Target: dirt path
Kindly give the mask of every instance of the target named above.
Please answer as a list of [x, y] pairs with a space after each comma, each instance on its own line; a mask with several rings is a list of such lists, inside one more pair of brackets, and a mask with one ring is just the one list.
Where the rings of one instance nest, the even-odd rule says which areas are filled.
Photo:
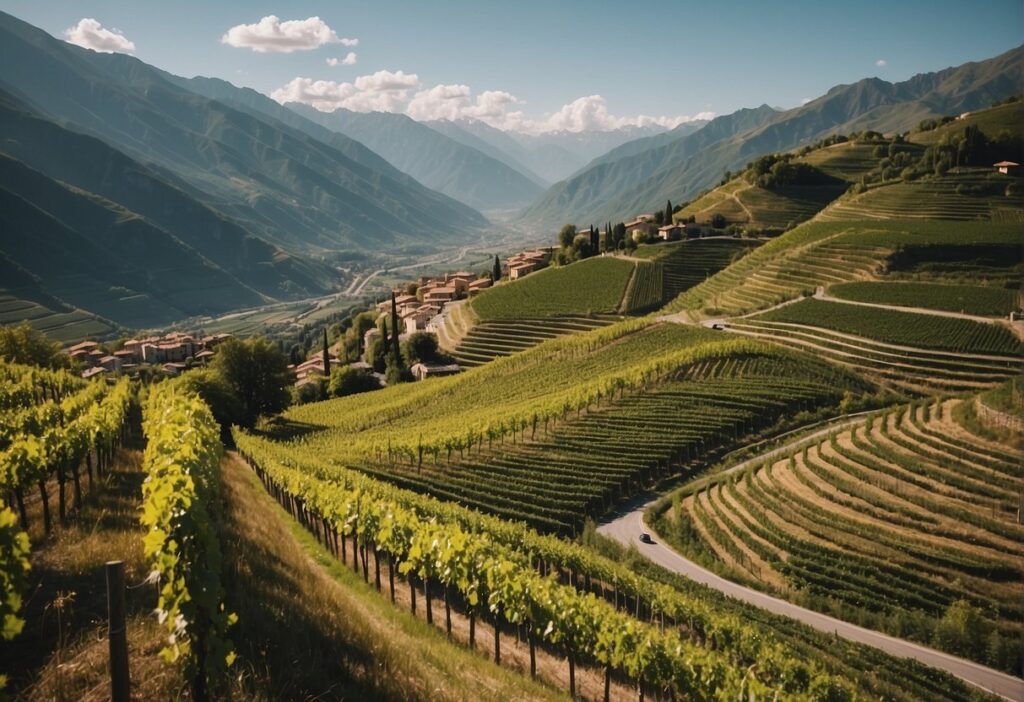
[[902, 306], [889, 304], [858, 301], [835, 297], [827, 293], [824, 288], [819, 287], [815, 293], [814, 298], [822, 301], [903, 312], [969, 320], [989, 324], [1003, 325], [1004, 319], [998, 318], [975, 315], [950, 311], [919, 307]]

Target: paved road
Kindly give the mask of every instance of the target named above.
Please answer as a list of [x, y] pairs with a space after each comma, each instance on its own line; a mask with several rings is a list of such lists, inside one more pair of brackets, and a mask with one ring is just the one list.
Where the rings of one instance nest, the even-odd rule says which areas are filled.
[[[663, 543], [646, 544], [639, 541], [640, 533], [650, 531], [643, 521], [643, 514], [659, 497], [647, 499], [641, 498], [628, 505], [619, 515], [598, 527], [598, 532], [627, 546], [635, 545], [644, 556], [668, 570], [710, 587], [726, 595], [777, 614], [794, 619], [826, 633], [833, 633], [847, 640], [871, 646], [898, 657], [908, 657], [945, 671], [969, 683], [1014, 702], [1024, 702], [1024, 680], [955, 656], [846, 622], [799, 606], [728, 580], [687, 559]], [[741, 470], [754, 463], [762, 462], [806, 441], [827, 436], [829, 432], [856, 423], [860, 419], [852, 417], [812, 433], [730, 468], [728, 472]]]

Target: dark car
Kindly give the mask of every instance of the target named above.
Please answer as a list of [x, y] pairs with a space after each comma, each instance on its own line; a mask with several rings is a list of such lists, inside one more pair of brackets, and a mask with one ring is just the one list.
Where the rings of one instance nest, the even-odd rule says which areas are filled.
[[641, 542], [648, 543], [654, 543], [649, 533], [642, 532], [639, 538]]

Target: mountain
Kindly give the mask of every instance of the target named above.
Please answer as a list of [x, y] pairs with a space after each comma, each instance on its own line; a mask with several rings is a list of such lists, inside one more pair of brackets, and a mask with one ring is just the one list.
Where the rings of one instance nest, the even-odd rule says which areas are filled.
[[380, 112], [360, 113], [341, 108], [329, 113], [301, 104], [293, 103], [285, 106], [314, 122], [358, 141], [382, 156], [398, 169], [412, 176], [425, 185], [475, 208], [483, 210], [501, 210], [518, 209], [532, 202], [544, 189], [537, 183], [501, 161], [449, 137], [402, 114]]
[[[622, 204], [628, 193], [649, 178], [650, 174], [694, 158], [723, 140], [730, 138], [772, 118], [777, 113], [766, 105], [753, 109], [745, 109], [714, 119], [695, 131], [669, 140], [665, 134], [642, 139], [639, 145], [623, 145], [596, 160], [587, 168], [550, 188], [543, 197], [523, 212], [523, 219], [542, 226], [557, 226], [559, 222], [624, 220], [631, 214], [645, 209], [626, 209]], [[677, 194], [660, 200], [660, 208], [668, 198], [681, 199]], [[644, 206], [648, 209], [655, 207], [652, 201]]]
[[663, 135], [637, 145], [627, 145], [618, 155], [613, 151], [573, 177], [552, 186], [539, 201], [524, 211], [521, 217], [532, 224], [551, 227], [564, 222], [620, 220], [661, 205], [668, 199], [685, 202], [718, 181], [726, 170], [736, 170], [760, 155], [777, 151], [789, 150], [831, 134], [870, 128], [881, 131], [905, 131], [924, 118], [973, 110], [1020, 92], [1024, 47], [1019, 47], [994, 58], [917, 76], [897, 84], [872, 77], [850, 85], [840, 85], [804, 106], [780, 113], [765, 105], [755, 110], [744, 110], [713, 120], [693, 134], [666, 142]]
[[550, 183], [566, 178], [611, 149], [633, 140], [663, 132], [663, 128], [653, 125], [645, 127], [627, 127], [606, 131], [592, 130], [578, 132], [559, 131], [536, 134], [500, 130], [476, 120], [459, 120], [454, 122], [444, 121], [427, 123], [432, 127], [464, 143], [483, 141], [497, 151], [491, 154], [517, 169], [525, 168]]
[[332, 288], [336, 274], [329, 267], [288, 253], [254, 235], [197, 200], [190, 192], [191, 188], [166, 173], [160, 173], [137, 162], [98, 139], [69, 130], [43, 118], [13, 96], [0, 91], [0, 131], [3, 135], [0, 151], [34, 169], [81, 191], [94, 194], [142, 216], [214, 265], [235, 277], [242, 286], [274, 299], [322, 294]]
[[457, 122], [445, 119], [424, 122], [427, 126], [457, 142], [481, 152], [501, 162], [520, 173], [545, 190], [552, 182], [544, 179], [510, 152], [518, 152], [521, 148], [512, 138], [507, 138], [507, 142], [502, 142], [504, 133], [481, 123], [482, 128], [492, 129], [496, 133], [489, 139], [484, 139], [471, 132], [463, 122]]
[[267, 300], [144, 218], [109, 201], [54, 180], [7, 156], [0, 155], [0, 247], [6, 259], [33, 274], [49, 294], [78, 308], [86, 309], [126, 326], [146, 326], [167, 323], [197, 314], [217, 314], [239, 306], [260, 304]]
[[244, 227], [249, 232], [292, 251], [317, 252], [344, 249], [403, 251], [425, 250], [441, 243], [462, 241], [486, 225], [486, 220], [476, 211], [418, 183], [357, 142], [339, 135], [328, 143], [266, 115], [240, 109], [189, 90], [143, 62], [123, 54], [99, 54], [65, 43], [11, 16], [0, 13], [0, 80], [44, 115], [76, 131], [98, 137], [130, 157], [177, 179], [187, 187], [191, 196]]

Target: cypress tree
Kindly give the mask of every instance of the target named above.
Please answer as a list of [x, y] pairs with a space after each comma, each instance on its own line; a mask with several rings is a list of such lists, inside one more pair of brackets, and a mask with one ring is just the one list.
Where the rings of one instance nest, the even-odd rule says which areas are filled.
[[667, 203], [664, 216], [664, 224], [669, 225], [673, 224], [673, 208], [672, 204], [670, 200], [668, 200]]
[[326, 326], [323, 331], [323, 342], [322, 346], [323, 358], [323, 368], [325, 377], [330, 378], [330, 361], [328, 345], [328, 335]]
[[596, 255], [599, 251], [599, 239], [598, 230], [591, 224], [589, 235], [591, 255]]
[[391, 345], [391, 351], [394, 356], [394, 362], [397, 366], [401, 366], [401, 361], [399, 337], [399, 326], [396, 301], [394, 290], [391, 293], [391, 324], [392, 328]]
[[501, 265], [497, 254], [495, 254], [494, 259], [492, 274], [492, 280], [495, 284], [500, 280], [501, 276]]

